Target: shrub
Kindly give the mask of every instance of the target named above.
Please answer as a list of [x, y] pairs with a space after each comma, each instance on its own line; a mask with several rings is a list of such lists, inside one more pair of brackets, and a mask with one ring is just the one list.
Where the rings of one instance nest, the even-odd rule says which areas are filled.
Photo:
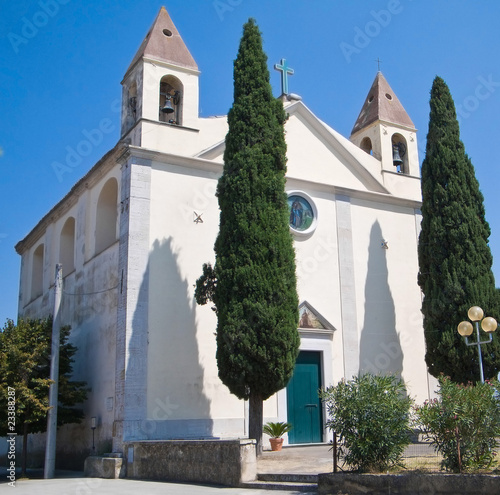
[[453, 472], [471, 471], [491, 467], [495, 464], [495, 449], [499, 443], [495, 437], [500, 436], [500, 398], [498, 393], [499, 387], [499, 381], [464, 385], [453, 383], [450, 378], [442, 376], [439, 379], [440, 387], [437, 393], [439, 397], [431, 401], [426, 401], [423, 406], [415, 408], [417, 416], [427, 436], [435, 447], [443, 456], [442, 467]]
[[343, 459], [346, 464], [361, 472], [372, 471], [383, 471], [402, 464], [402, 456], [405, 448], [410, 442], [410, 415], [412, 399], [407, 396], [404, 383], [393, 376], [375, 376], [368, 373], [348, 381], [343, 381], [321, 392], [321, 398], [326, 404], [329, 417], [326, 426], [339, 436], [339, 446], [338, 457]]

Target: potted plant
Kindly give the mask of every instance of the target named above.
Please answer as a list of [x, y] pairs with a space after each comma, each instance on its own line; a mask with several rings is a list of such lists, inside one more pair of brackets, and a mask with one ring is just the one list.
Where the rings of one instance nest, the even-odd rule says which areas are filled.
[[270, 442], [272, 451], [280, 451], [282, 447], [283, 441], [283, 435], [291, 430], [292, 426], [290, 423], [284, 422], [269, 422], [264, 425], [263, 430], [264, 433], [270, 436]]

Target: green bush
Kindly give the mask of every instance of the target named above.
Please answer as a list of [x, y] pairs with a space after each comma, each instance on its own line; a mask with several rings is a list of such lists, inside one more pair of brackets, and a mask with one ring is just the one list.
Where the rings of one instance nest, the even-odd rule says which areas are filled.
[[344, 381], [321, 392], [321, 398], [326, 404], [329, 417], [326, 426], [339, 436], [339, 444], [338, 457], [352, 468], [362, 472], [381, 472], [402, 464], [402, 456], [405, 448], [410, 442], [410, 415], [412, 399], [407, 396], [404, 383], [393, 376], [375, 376], [368, 373], [348, 381]]
[[443, 456], [442, 467], [453, 472], [460, 472], [491, 468], [495, 463], [495, 449], [499, 443], [496, 437], [500, 436], [500, 398], [498, 394], [499, 386], [499, 381], [464, 385], [453, 383], [450, 378], [441, 376], [439, 380], [438, 398], [425, 402], [423, 406], [415, 407], [416, 415], [427, 437]]

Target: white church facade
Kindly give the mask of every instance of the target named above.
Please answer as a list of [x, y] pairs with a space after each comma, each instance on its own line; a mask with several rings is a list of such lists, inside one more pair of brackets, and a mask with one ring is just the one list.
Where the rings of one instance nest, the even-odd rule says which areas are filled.
[[[204, 262], [214, 261], [213, 247], [220, 221], [215, 186], [222, 172], [226, 117], [199, 118], [199, 70], [166, 10], [162, 8], [123, 78], [121, 139], [15, 247], [21, 258], [19, 316], [44, 317], [53, 311], [55, 263], [63, 264], [62, 322], [72, 326], [71, 341], [78, 347], [73, 378], [87, 381], [90, 391], [83, 424], [62, 427], [58, 434], [58, 458], [86, 458], [92, 446], [91, 417], [97, 418], [96, 445], [99, 452], [121, 452], [124, 442], [147, 439], [244, 438], [247, 434], [247, 405], [231, 394], [218, 378], [215, 340], [216, 316], [209, 306], [196, 306], [193, 289]], [[264, 403], [265, 420], [290, 421], [294, 426], [286, 441], [291, 444], [326, 442], [325, 413], [316, 390], [363, 372], [397, 373], [406, 381], [411, 396], [421, 403], [434, 391], [424, 360], [425, 349], [418, 272], [417, 245], [421, 216], [420, 176], [415, 126], [380, 71], [369, 91], [349, 140], [318, 119], [302, 101], [286, 98], [287, 184], [291, 214], [290, 228], [295, 244], [300, 306], [300, 353], [291, 384]]]

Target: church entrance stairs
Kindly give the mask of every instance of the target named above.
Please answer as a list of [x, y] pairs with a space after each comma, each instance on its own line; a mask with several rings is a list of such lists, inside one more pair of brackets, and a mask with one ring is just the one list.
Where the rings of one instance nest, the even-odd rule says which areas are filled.
[[317, 493], [318, 473], [330, 473], [333, 469], [333, 462], [332, 453], [328, 444], [318, 444], [314, 445], [284, 447], [280, 452], [264, 451], [262, 456], [257, 459], [257, 481], [242, 485], [249, 488], [260, 488], [268, 490], [289, 490], [302, 493]]

